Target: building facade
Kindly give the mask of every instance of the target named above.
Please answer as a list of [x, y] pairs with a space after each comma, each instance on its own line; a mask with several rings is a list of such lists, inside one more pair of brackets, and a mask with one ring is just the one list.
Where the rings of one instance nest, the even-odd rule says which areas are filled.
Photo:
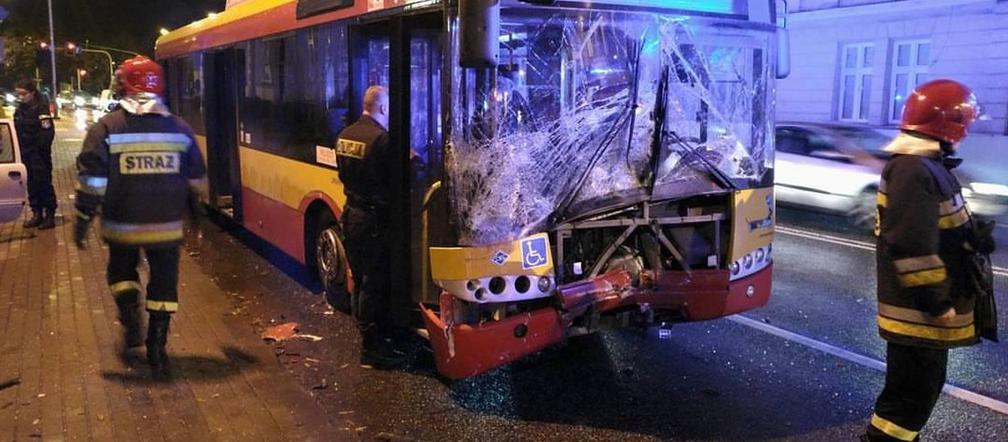
[[932, 79], [949, 78], [962, 82], [972, 88], [978, 97], [984, 117], [974, 125], [973, 133], [993, 136], [1008, 135], [1008, 0], [789, 0], [787, 26], [791, 31], [791, 75], [778, 83], [777, 120], [782, 121], [847, 122], [882, 127], [895, 127], [899, 122], [904, 100], [914, 86]]

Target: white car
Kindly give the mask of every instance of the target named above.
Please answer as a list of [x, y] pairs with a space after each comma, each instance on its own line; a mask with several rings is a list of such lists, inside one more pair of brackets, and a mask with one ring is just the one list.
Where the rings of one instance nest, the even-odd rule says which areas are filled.
[[21, 162], [20, 152], [13, 121], [9, 119], [0, 119], [0, 223], [13, 221], [19, 218], [25, 204], [27, 174], [25, 166]]
[[[874, 225], [876, 195], [880, 175], [888, 155], [881, 150], [893, 137], [871, 127], [839, 124], [778, 122], [776, 129], [775, 182], [776, 202], [844, 214], [853, 222], [860, 225]], [[977, 182], [969, 178], [969, 173], [961, 168], [953, 169], [963, 185], [963, 194], [974, 213], [989, 216], [1001, 215], [1008, 210], [1008, 188], [1001, 184]]]

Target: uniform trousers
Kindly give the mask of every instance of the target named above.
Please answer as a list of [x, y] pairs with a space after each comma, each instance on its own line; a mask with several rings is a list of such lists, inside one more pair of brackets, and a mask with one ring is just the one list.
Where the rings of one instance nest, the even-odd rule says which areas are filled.
[[55, 210], [57, 202], [52, 181], [52, 173], [53, 169], [51, 149], [43, 149], [33, 148], [23, 151], [23, 161], [27, 170], [27, 186], [29, 205], [35, 213], [39, 213], [41, 209]]
[[877, 400], [872, 421], [866, 431], [871, 441], [908, 441], [917, 440], [917, 433], [923, 428], [930, 416], [946, 381], [948, 350], [917, 347], [887, 343], [887, 368], [884, 388]]
[[178, 308], [177, 288], [179, 269], [179, 246], [155, 247], [146, 247], [115, 244], [109, 243], [109, 258], [107, 270], [107, 281], [112, 289], [113, 295], [117, 296], [134, 291], [133, 296], [141, 287], [137, 270], [141, 248], [146, 256], [150, 269], [150, 275], [146, 293], [146, 310], [151, 311], [175, 312]]

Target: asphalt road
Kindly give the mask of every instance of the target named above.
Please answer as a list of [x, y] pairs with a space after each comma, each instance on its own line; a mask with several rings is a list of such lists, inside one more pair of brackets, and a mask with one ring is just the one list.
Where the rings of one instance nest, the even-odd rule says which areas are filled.
[[[862, 431], [884, 379], [877, 366], [885, 348], [875, 329], [874, 256], [867, 244], [872, 239], [828, 216], [783, 210], [779, 214], [781, 229], [775, 244], [775, 289], [769, 305], [736, 318], [674, 326], [670, 337], [661, 340], [655, 331], [615, 330], [577, 338], [525, 360], [468, 380], [449, 382], [435, 374], [428, 349], [418, 342], [410, 369], [385, 373], [356, 367], [357, 338], [351, 318], [339, 312], [329, 312], [320, 298], [298, 282], [304, 275], [253, 240], [206, 224], [199, 235], [190, 235], [188, 251], [235, 302], [235, 315], [253, 334], [273, 323], [296, 321], [303, 332], [322, 336], [322, 342], [277, 344], [277, 357], [340, 425], [357, 430], [364, 440], [540, 441], [681, 440], [736, 441], [767, 440], [822, 441], [853, 440]], [[953, 384], [977, 395], [972, 402], [944, 394], [924, 434], [924, 440], [959, 441], [1004, 440], [1008, 435], [1008, 410], [993, 411], [1008, 400], [1008, 352], [999, 346], [987, 344], [953, 352], [949, 380]], [[1001, 305], [1008, 306], [1004, 276], [997, 279]], [[844, 350], [868, 360], [838, 356]]]
[[[206, 224], [188, 234], [185, 259], [195, 259], [221, 290], [204, 295], [230, 298], [236, 309], [222, 320], [231, 327], [257, 334], [272, 324], [295, 321], [302, 332], [322, 337], [320, 342], [296, 341], [274, 345], [278, 362], [308, 390], [337, 425], [353, 430], [362, 440], [487, 441], [763, 441], [853, 441], [863, 429], [884, 379], [877, 367], [885, 348], [875, 329], [874, 260], [870, 236], [846, 225], [839, 218], [785, 209], [778, 211], [779, 232], [776, 238], [774, 292], [767, 307], [737, 317], [673, 326], [671, 336], [661, 340], [655, 331], [614, 330], [574, 339], [527, 359], [474, 378], [449, 383], [435, 373], [429, 352], [421, 341], [416, 344], [409, 370], [382, 372], [357, 367], [358, 337], [351, 317], [328, 309], [318, 295], [305, 285], [303, 272], [283, 257], [227, 224]], [[997, 344], [953, 351], [948, 382], [962, 389], [943, 395], [922, 439], [937, 441], [994, 441], [1008, 438], [1008, 351]], [[1004, 275], [996, 280], [1003, 324], [1008, 324], [1008, 289]], [[995, 265], [1008, 268], [1008, 252], [998, 252]], [[1008, 229], [999, 228], [998, 242], [1008, 245]], [[82, 134], [70, 129], [57, 136], [80, 138]]]

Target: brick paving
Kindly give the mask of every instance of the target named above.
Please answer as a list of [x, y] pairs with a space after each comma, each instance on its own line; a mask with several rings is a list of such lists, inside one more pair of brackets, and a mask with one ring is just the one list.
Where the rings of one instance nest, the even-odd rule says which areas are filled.
[[223, 319], [235, 307], [214, 282], [187, 253], [181, 253], [180, 312], [174, 316], [168, 348], [174, 362], [175, 380], [159, 384], [151, 381], [142, 348], [124, 355], [120, 353], [120, 329], [115, 317], [115, 306], [104, 279], [107, 254], [93, 227], [87, 250], [77, 250], [72, 241], [74, 162], [83, 135], [62, 123], [54, 147], [54, 178], [62, 217], [53, 231], [23, 230], [21, 222], [0, 224], [0, 441], [63, 440], [127, 441], [278, 440], [343, 440], [355, 437], [337, 426], [288, 372], [278, 363], [271, 346], [263, 345], [252, 330], [229, 327]]

